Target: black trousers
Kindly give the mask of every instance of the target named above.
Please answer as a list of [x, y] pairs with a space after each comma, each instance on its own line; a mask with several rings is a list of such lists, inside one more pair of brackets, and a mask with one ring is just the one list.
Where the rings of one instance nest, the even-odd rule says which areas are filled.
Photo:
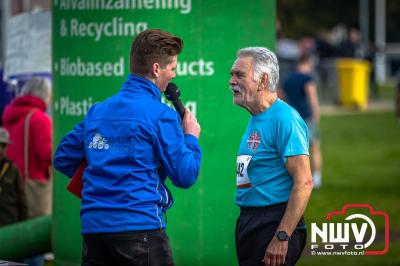
[[164, 230], [152, 230], [150, 231], [130, 232], [106, 234], [87, 234], [83, 235], [82, 266], [143, 266], [170, 266], [174, 265], [170, 246], [169, 239]]
[[[269, 243], [271, 241], [275, 234], [286, 209], [287, 203], [282, 203], [264, 207], [257, 207], [241, 208], [240, 215], [236, 224], [236, 231], [235, 235], [237, 259], [240, 266], [250, 266], [265, 265], [262, 261]], [[285, 265], [294, 265], [300, 257], [306, 242], [306, 231], [303, 217], [299, 223], [298, 228], [303, 228], [294, 231], [288, 244], [288, 252], [285, 261]]]

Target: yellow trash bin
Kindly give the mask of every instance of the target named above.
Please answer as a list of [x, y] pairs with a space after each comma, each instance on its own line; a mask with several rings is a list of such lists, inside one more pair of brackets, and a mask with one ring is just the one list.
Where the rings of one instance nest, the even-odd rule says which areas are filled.
[[370, 68], [370, 64], [367, 60], [349, 59], [338, 59], [336, 62], [336, 66], [338, 75], [339, 87], [339, 100], [340, 104], [356, 106], [361, 109], [365, 109], [367, 105], [368, 101], [369, 79]]

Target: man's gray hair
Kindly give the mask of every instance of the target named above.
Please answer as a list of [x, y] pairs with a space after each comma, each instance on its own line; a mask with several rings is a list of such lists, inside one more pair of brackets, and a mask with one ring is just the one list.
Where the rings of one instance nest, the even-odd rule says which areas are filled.
[[253, 59], [254, 75], [254, 80], [259, 81], [264, 73], [267, 73], [268, 77], [269, 85], [269, 90], [272, 92], [276, 92], [278, 87], [279, 77], [279, 68], [278, 61], [276, 56], [273, 52], [268, 49], [264, 47], [247, 47], [239, 50], [236, 57], [245, 57], [249, 56]]
[[47, 79], [38, 77], [33, 77], [33, 78], [26, 82], [23, 87], [21, 93], [21, 95], [32, 95], [42, 99], [47, 102], [49, 100], [51, 93], [51, 87], [50, 83]]

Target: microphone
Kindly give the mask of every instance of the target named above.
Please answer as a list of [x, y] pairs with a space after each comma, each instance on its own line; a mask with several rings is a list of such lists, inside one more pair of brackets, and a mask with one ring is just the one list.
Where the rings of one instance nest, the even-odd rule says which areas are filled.
[[178, 113], [182, 120], [183, 118], [185, 113], [185, 109], [181, 100], [180, 97], [181, 94], [177, 86], [173, 83], [169, 83], [167, 86], [166, 90], [164, 93], [164, 94], [167, 99], [167, 100], [171, 101], [175, 109]]

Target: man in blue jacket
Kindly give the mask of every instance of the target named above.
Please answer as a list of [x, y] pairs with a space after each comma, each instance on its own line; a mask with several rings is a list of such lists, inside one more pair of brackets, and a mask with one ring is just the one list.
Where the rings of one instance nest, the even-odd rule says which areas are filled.
[[164, 230], [166, 226], [164, 214], [173, 202], [171, 195], [164, 183], [167, 175], [176, 187], [187, 188], [194, 184], [199, 174], [201, 151], [198, 142], [201, 129], [196, 119], [190, 111], [186, 109], [182, 124], [176, 111], [161, 102], [161, 92], [165, 91], [168, 83], [175, 77], [175, 69], [177, 65], [177, 58], [183, 47], [183, 40], [165, 31], [152, 29], [140, 33], [133, 41], [130, 54], [130, 74], [118, 93], [106, 100], [93, 106], [82, 121], [62, 139], [55, 154], [54, 161], [55, 168], [71, 178], [83, 160], [87, 159], [87, 166], [83, 175], [81, 218], [83, 241], [82, 265], [174, 265], [168, 238]]

